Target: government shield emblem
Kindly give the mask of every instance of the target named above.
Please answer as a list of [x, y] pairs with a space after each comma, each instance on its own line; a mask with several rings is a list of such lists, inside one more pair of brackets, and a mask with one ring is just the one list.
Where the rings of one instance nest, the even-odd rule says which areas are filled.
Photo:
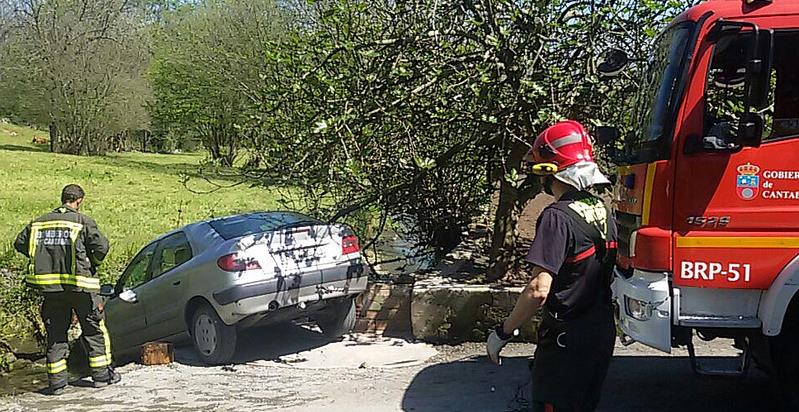
[[759, 182], [760, 180], [758, 175], [760, 170], [758, 166], [748, 163], [737, 168], [738, 173], [737, 178], [737, 195], [743, 200], [752, 200], [759, 194]]

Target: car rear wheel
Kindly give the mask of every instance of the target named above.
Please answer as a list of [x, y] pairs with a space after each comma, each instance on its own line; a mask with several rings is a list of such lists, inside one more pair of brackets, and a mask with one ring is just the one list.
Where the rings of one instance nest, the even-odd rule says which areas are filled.
[[330, 304], [327, 310], [317, 318], [317, 323], [326, 337], [332, 338], [336, 338], [352, 331], [355, 325], [356, 319], [356, 306], [353, 298], [348, 298], [338, 302]]
[[235, 326], [226, 325], [211, 306], [206, 303], [196, 309], [192, 317], [191, 328], [190, 332], [193, 344], [202, 362], [212, 365], [226, 364], [230, 362], [235, 352], [237, 338], [237, 334]]

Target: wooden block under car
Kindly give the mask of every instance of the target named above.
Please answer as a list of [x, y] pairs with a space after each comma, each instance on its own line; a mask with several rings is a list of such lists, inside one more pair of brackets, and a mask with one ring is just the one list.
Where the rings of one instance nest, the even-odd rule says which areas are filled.
[[174, 349], [172, 344], [167, 342], [151, 342], [143, 344], [141, 351], [141, 363], [144, 365], [163, 365], [172, 363], [174, 360]]

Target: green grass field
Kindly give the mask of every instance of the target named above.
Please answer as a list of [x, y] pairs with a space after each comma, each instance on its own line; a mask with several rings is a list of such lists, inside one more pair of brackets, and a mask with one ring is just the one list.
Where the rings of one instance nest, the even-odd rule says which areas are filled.
[[[218, 187], [198, 177], [192, 178], [185, 185], [181, 182], [185, 176], [196, 176], [201, 162], [204, 158], [204, 154], [181, 154], [169, 155], [142, 153], [111, 154], [101, 157], [84, 157], [48, 153], [48, 147], [32, 144], [32, 136], [46, 136], [46, 132], [0, 123], [0, 221], [4, 222], [0, 230], [0, 268], [9, 268], [17, 272], [26, 264], [25, 258], [14, 251], [12, 242], [17, 233], [34, 218], [59, 206], [61, 189], [68, 183], [78, 183], [87, 193], [81, 212], [94, 218], [111, 243], [111, 252], [99, 271], [104, 279], [115, 279], [129, 259], [146, 243], [164, 232], [193, 221], [245, 211], [268, 209], [278, 207], [277, 194], [268, 190], [241, 185], [212, 191]], [[218, 181], [224, 185], [233, 182]]]

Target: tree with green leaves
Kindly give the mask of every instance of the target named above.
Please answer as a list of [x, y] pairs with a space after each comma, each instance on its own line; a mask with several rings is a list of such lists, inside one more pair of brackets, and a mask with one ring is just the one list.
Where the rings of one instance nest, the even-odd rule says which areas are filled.
[[[100, 154], [108, 150], [108, 138], [124, 131], [119, 127], [141, 129], [148, 127], [142, 103], [148, 99], [149, 87], [143, 76], [148, 63], [148, 54], [140, 23], [140, 15], [124, 0], [80, 0], [68, 1], [20, 0], [5, 2], [5, 17], [10, 23], [0, 47], [3, 65], [0, 71], [1, 107], [27, 122], [50, 127], [51, 151], [76, 154]], [[140, 120], [133, 125], [123, 116]]]
[[217, 0], [182, 6], [173, 12], [161, 15], [160, 25], [157, 29], [155, 53], [150, 75], [155, 95], [155, 103], [150, 107], [156, 128], [162, 133], [176, 131], [180, 135], [198, 137], [213, 159], [225, 166], [231, 166], [243, 148], [250, 147], [254, 139], [253, 130], [244, 128], [258, 99], [255, 93], [264, 65], [264, 54], [269, 53], [273, 41], [284, 33], [283, 16], [274, 1]]
[[608, 46], [623, 47], [640, 56], [653, 35], [676, 10], [677, 2], [662, 3], [625, 0], [561, 1], [355, 1], [319, 2], [295, 9], [302, 19], [288, 38], [268, 51], [268, 60], [258, 92], [260, 107], [248, 127], [257, 127], [269, 143], [260, 149], [266, 162], [260, 170], [250, 170], [250, 176], [272, 183], [280, 180], [303, 188], [303, 206], [336, 220], [364, 210], [379, 214], [378, 222], [401, 220], [420, 243], [445, 248], [458, 242], [464, 227], [483, 212], [492, 192], [500, 191], [493, 223], [490, 278], [502, 277], [517, 254], [515, 228], [519, 210], [540, 191], [535, 179], [526, 178], [521, 162], [538, 130], [561, 118], [572, 118], [594, 125], [604, 122], [621, 123], [626, 119], [634, 83], [630, 76], [608, 82], [598, 77], [594, 65]]

